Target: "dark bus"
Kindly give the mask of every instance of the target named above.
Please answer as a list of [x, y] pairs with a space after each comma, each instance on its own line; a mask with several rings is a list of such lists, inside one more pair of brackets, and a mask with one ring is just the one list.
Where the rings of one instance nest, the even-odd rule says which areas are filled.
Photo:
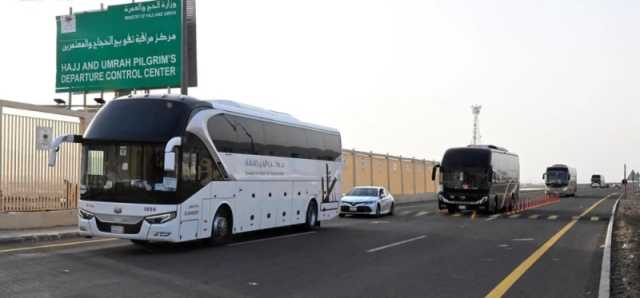
[[443, 158], [441, 165], [434, 167], [431, 179], [436, 180], [436, 170], [442, 175], [442, 191], [438, 193], [438, 201], [439, 209], [447, 209], [450, 214], [460, 210], [483, 210], [489, 213], [494, 213], [511, 210], [519, 198], [520, 179], [519, 160], [518, 155], [509, 152], [505, 149], [491, 145], [483, 146], [471, 145], [466, 147], [448, 149]]

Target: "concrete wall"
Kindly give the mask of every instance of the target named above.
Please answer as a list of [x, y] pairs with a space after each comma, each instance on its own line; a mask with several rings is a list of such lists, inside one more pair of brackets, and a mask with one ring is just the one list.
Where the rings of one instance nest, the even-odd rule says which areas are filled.
[[63, 210], [59, 211], [33, 212], [18, 212], [0, 213], [0, 231], [5, 230], [30, 229], [47, 228], [61, 226], [66, 226], [77, 225], [77, 210]]
[[431, 181], [431, 176], [432, 168], [436, 163], [432, 161], [412, 159], [373, 153], [361, 152], [353, 150], [343, 150], [343, 158], [345, 165], [342, 177], [342, 188], [343, 192], [347, 192], [356, 186], [383, 186], [396, 196], [413, 196], [428, 193], [435, 193], [437, 188], [436, 181]]

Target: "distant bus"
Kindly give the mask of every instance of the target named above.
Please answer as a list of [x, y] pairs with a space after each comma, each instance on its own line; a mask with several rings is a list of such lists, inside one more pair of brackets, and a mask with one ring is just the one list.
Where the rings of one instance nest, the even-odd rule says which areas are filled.
[[594, 188], [607, 188], [608, 186], [608, 184], [606, 184], [605, 178], [603, 175], [595, 174], [591, 176], [591, 187]]
[[577, 173], [576, 169], [562, 164], [557, 164], [547, 168], [543, 176], [546, 186], [545, 190], [546, 194], [553, 194], [561, 196], [576, 196], [578, 186], [577, 183]]
[[150, 242], [180, 242], [203, 239], [216, 243], [225, 242], [234, 234], [292, 225], [302, 225], [311, 228], [338, 215], [339, 176], [343, 167], [340, 133], [335, 129], [303, 122], [289, 115], [229, 101], [202, 101], [190, 97], [165, 95], [124, 98], [111, 101], [98, 112], [83, 136], [65, 136], [57, 138], [52, 145], [49, 164], [54, 166], [57, 149], [62, 142], [82, 143], [81, 197], [79, 203], [79, 228], [82, 235], [130, 239], [139, 244]]
[[477, 210], [484, 210], [490, 213], [496, 213], [502, 211], [511, 210], [519, 198], [520, 180], [519, 156], [509, 152], [505, 149], [490, 145], [486, 146], [471, 145], [467, 147], [454, 148], [447, 150], [440, 165], [434, 167], [432, 174], [432, 180], [436, 180], [436, 171], [440, 171], [442, 178], [442, 189], [438, 194], [438, 201], [439, 209], [447, 209], [449, 213], [454, 213], [458, 210], [472, 209]]

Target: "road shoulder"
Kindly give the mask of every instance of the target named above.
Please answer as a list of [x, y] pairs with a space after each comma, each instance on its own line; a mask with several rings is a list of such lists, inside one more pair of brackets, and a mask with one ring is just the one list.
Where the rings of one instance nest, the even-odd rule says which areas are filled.
[[616, 217], [614, 226], [612, 250], [611, 297], [640, 297], [640, 195], [636, 194], [630, 196], [626, 199], [621, 200]]

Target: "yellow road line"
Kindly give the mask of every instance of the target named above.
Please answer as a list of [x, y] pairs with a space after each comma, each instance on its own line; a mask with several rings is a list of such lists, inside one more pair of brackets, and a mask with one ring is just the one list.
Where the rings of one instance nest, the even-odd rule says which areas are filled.
[[[515, 269], [486, 296], [489, 298], [504, 296], [506, 293], [523, 275], [558, 241], [578, 222], [577, 218], [566, 225], [558, 232], [548, 240], [530, 256]], [[591, 207], [582, 213], [579, 217], [582, 218], [611, 196], [610, 194], [592, 205]]]
[[65, 247], [79, 245], [97, 243], [112, 241], [117, 240], [113, 238], [106, 239], [81, 241], [72, 242], [56, 244], [44, 245], [40, 246], [28, 247], [16, 248], [12, 249], [0, 250], [0, 254], [3, 254], [17, 252], [35, 250], [39, 249], [54, 248]]

